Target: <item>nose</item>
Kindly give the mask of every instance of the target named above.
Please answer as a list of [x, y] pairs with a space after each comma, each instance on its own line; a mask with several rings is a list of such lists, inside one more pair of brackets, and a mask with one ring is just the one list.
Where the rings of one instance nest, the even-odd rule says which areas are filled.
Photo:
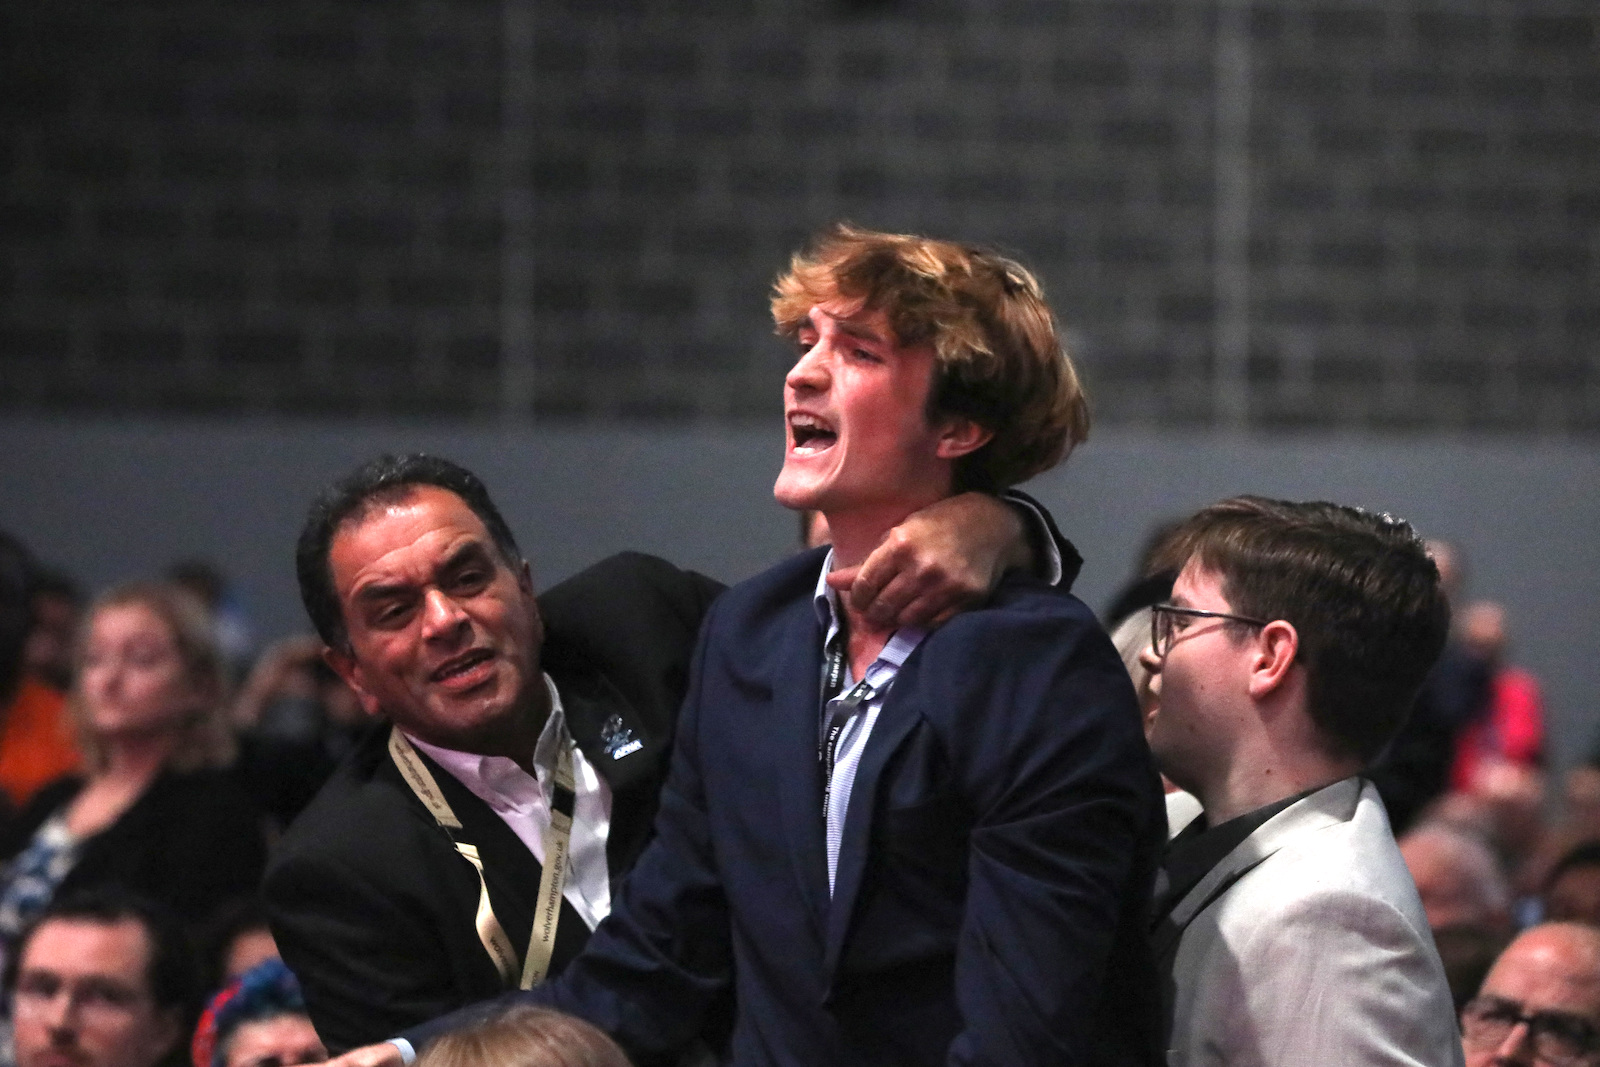
[[826, 388], [829, 380], [826, 353], [827, 344], [825, 337], [820, 337], [815, 344], [801, 354], [786, 376], [785, 383], [787, 387], [797, 393], [817, 392]]
[[1496, 1067], [1534, 1067], [1536, 1060], [1534, 1056], [1533, 1043], [1529, 1040], [1530, 1032], [1527, 1022], [1518, 1022], [1509, 1032], [1496, 1050], [1492, 1063]]
[[433, 639], [451, 636], [467, 623], [467, 615], [455, 601], [440, 589], [432, 588], [425, 594], [422, 614], [424, 639]]
[[1151, 675], [1159, 674], [1163, 662], [1162, 658], [1157, 656], [1152, 645], [1146, 643], [1139, 655], [1139, 661]]
[[78, 999], [70, 989], [62, 989], [45, 1003], [41, 1012], [41, 1019], [47, 1029], [53, 1033], [65, 1033], [74, 1029], [73, 1025]]

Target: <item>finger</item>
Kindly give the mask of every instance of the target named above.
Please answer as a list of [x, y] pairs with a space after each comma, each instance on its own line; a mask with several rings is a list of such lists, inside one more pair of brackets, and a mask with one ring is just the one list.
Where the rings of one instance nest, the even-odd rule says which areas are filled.
[[886, 584], [868, 606], [861, 608], [869, 621], [878, 626], [919, 625], [906, 622], [906, 607], [920, 599], [932, 595], [937, 595], [939, 584], [925, 572], [917, 574], [907, 571], [900, 571]]
[[915, 598], [901, 609], [896, 625], [900, 627], [914, 627], [927, 630], [933, 629], [947, 621], [959, 612], [963, 606], [960, 602], [936, 592]]
[[831, 571], [826, 577], [828, 585], [840, 592], [847, 592], [855, 581], [860, 569], [859, 565]]
[[850, 606], [859, 611], [867, 612], [880, 596], [884, 588], [893, 581], [900, 572], [909, 569], [909, 560], [905, 559], [903, 548], [891, 534], [890, 538], [872, 552], [858, 568], [853, 582], [849, 588]]

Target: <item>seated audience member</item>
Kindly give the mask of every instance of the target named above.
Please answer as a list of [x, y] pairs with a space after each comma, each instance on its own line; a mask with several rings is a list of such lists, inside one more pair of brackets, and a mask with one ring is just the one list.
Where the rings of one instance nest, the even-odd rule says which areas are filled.
[[1180, 571], [1169, 604], [1155, 606], [1151, 649], [1145, 655], [1159, 703], [1148, 737], [1162, 771], [1201, 800], [1202, 814], [1171, 842], [1156, 893], [1154, 947], [1170, 978], [1174, 1000], [1168, 1063], [1215, 1064], [1459, 1064], [1461, 1056], [1449, 988], [1418, 894], [1399, 853], [1377, 791], [1360, 773], [1394, 734], [1445, 639], [1449, 615], [1435, 568], [1407, 523], [1339, 505], [1238, 497], [1203, 509], [1176, 531], [1165, 561]]
[[216, 991], [265, 960], [281, 957], [270, 929], [265, 904], [257, 894], [234, 899], [220, 907], [206, 926], [201, 944], [203, 949], [202, 966], [207, 989]]
[[[1377, 786], [1394, 832], [1403, 834], [1448, 787], [1457, 736], [1465, 726], [1483, 713], [1488, 696], [1489, 665], [1461, 640], [1449, 639], [1419, 690], [1409, 715], [1379, 757], [1367, 769], [1367, 777]], [[1437, 568], [1447, 602], [1459, 604], [1465, 566], [1461, 551], [1446, 541], [1430, 540], [1425, 545]]]
[[[191, 1045], [192, 1067], [285, 1067], [324, 1062], [328, 1055], [308, 1016], [299, 983], [280, 959], [270, 958], [243, 972], [212, 997], [200, 1020]], [[518, 1062], [482, 1060], [482, 1064]]]
[[1543, 919], [1554, 921], [1578, 922], [1600, 927], [1600, 841], [1590, 841], [1573, 848], [1559, 859], [1547, 877], [1541, 897]]
[[1600, 1061], [1600, 930], [1582, 924], [1548, 923], [1528, 929], [1516, 938], [1493, 965], [1479, 993], [1461, 1012], [1462, 1043], [1467, 1067], [1590, 1067]]
[[417, 1067], [483, 1067], [487, 1065], [515, 1065], [519, 1067], [630, 1067], [621, 1049], [601, 1031], [581, 1019], [538, 1006], [516, 1006], [475, 1026], [448, 1034], [439, 1040], [417, 1060]]
[[182, 1051], [198, 1010], [200, 995], [190, 946], [176, 917], [149, 901], [117, 890], [92, 890], [53, 902], [23, 935], [7, 973], [18, 1067], [173, 1067], [184, 1062]]
[[29, 656], [37, 630], [35, 609], [40, 573], [30, 553], [17, 541], [0, 531], [0, 814], [22, 808], [41, 786], [80, 767], [80, 760], [66, 714], [64, 697], [54, 682], [29, 667]]
[[239, 735], [239, 755], [235, 768], [237, 778], [279, 827], [286, 827], [309, 803], [343, 757], [371, 725], [348, 686], [322, 661], [322, 641], [312, 635], [296, 635], [274, 642], [257, 659], [235, 699], [230, 717]]
[[1399, 841], [1400, 852], [1414, 880], [1449, 982], [1452, 998], [1458, 1010], [1475, 994], [1486, 972], [1511, 937], [1511, 890], [1492, 850], [1476, 833], [1451, 825], [1429, 820], [1413, 828]]
[[1400, 853], [1415, 883], [1430, 926], [1435, 932], [1450, 926], [1473, 926], [1506, 932], [1510, 921], [1511, 890], [1491, 849], [1480, 838], [1464, 830], [1440, 823], [1425, 822], [1407, 833], [1399, 842]]
[[1486, 769], [1500, 763], [1536, 769], [1542, 765], [1544, 744], [1544, 710], [1540, 684], [1529, 671], [1506, 662], [1507, 637], [1504, 606], [1492, 601], [1480, 601], [1466, 606], [1457, 625], [1461, 640], [1476, 660], [1486, 665], [1488, 677], [1484, 706], [1478, 715], [1462, 727], [1455, 740], [1454, 762], [1451, 769], [1451, 789], [1475, 793]]
[[11, 940], [56, 894], [116, 882], [174, 909], [187, 923], [200, 924], [220, 903], [256, 888], [266, 859], [262, 823], [255, 807], [222, 768], [231, 754], [231, 736], [223, 716], [223, 685], [220, 665], [204, 614], [187, 594], [166, 585], [133, 583], [99, 598], [88, 614], [70, 706], [85, 755], [86, 775], [62, 779], [42, 790], [21, 816], [3, 855], [11, 859], [0, 873], [0, 938]]
[[24, 667], [26, 671], [59, 692], [65, 693], [71, 686], [73, 667], [73, 645], [85, 603], [82, 589], [68, 575], [41, 567], [35, 572], [30, 599], [31, 622], [24, 652]]

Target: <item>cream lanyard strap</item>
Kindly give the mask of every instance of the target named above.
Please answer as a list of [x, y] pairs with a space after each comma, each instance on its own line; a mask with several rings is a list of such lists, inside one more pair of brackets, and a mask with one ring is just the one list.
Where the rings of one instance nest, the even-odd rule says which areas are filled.
[[[570, 841], [575, 793], [570, 741], [559, 746], [549, 824], [544, 835], [544, 861], [528, 950], [521, 972], [520, 988], [529, 989], [543, 981], [550, 964], [570, 860]], [[476, 869], [481, 888], [475, 924], [479, 938], [507, 986], [517, 979], [518, 971], [513, 946], [493, 911], [487, 887], [482, 860], [476, 846], [458, 840], [455, 833], [463, 828], [430, 772], [400, 729], [392, 726], [388, 744], [390, 754], [409, 787], [451, 839], [456, 850]]]

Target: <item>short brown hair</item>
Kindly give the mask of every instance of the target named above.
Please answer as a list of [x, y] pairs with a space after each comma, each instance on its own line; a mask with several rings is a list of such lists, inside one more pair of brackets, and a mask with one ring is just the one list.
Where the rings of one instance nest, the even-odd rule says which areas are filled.
[[1207, 507], [1180, 525], [1164, 545], [1156, 566], [1179, 569], [1192, 560], [1219, 576], [1231, 610], [1258, 619], [1288, 621], [1299, 637], [1298, 658], [1308, 675], [1308, 711], [1332, 754], [1372, 761], [1403, 724], [1423, 680], [1441, 651], [1449, 628], [1449, 608], [1434, 564], [1410, 524], [1390, 516], [1325, 502], [1299, 503], [1242, 495]]
[[[181, 729], [182, 737], [169, 762], [171, 770], [190, 771], [205, 767], [223, 767], [232, 762], [237, 746], [227, 715], [227, 672], [215, 636], [210, 613], [194, 594], [169, 583], [133, 582], [112, 589], [95, 600], [86, 613], [79, 629], [78, 656], [81, 661], [85, 636], [97, 615], [107, 609], [132, 605], [142, 606], [158, 617], [168, 629], [189, 683], [201, 697], [200, 705]], [[92, 726], [80, 687], [74, 686], [68, 705], [80, 748], [91, 771], [104, 769], [107, 756], [104, 744]]]
[[778, 334], [794, 336], [817, 304], [840, 300], [885, 313], [900, 345], [931, 344], [937, 366], [928, 406], [928, 419], [951, 416], [965, 417], [994, 434], [986, 445], [956, 462], [955, 489], [994, 491], [1021, 482], [1058, 464], [1088, 433], [1090, 412], [1075, 368], [1058, 337], [1057, 324], [1036, 279], [1018, 263], [978, 247], [916, 236], [874, 232], [841, 223], [819, 236], [810, 248], [793, 256], [788, 271], [776, 280], [771, 305]]
[[416, 1067], [478, 1067], [482, 1065], [515, 1064], [519, 1067], [630, 1067], [622, 1050], [605, 1034], [587, 1022], [545, 1007], [525, 1005], [514, 1007], [483, 1022], [442, 1035], [416, 1060]]

